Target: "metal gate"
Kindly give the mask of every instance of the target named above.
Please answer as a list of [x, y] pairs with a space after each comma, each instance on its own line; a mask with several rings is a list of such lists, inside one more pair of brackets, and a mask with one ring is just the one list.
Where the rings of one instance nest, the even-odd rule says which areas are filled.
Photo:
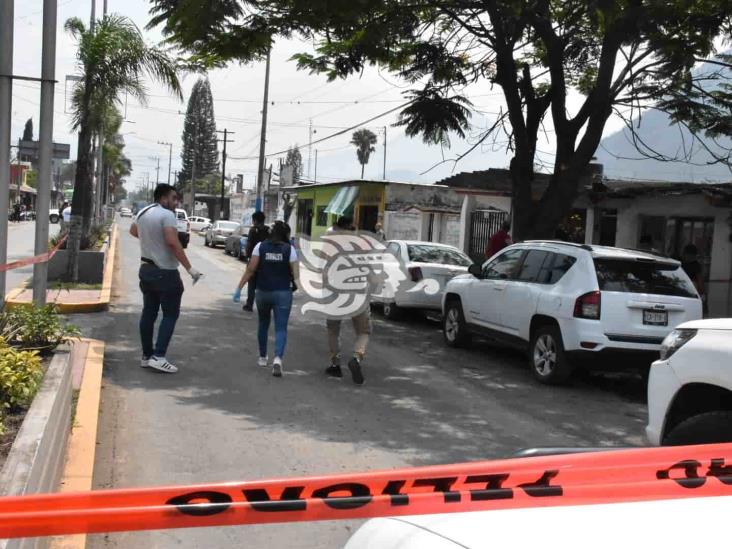
[[502, 224], [508, 217], [508, 212], [494, 209], [495, 210], [477, 210], [471, 213], [469, 245], [468, 253], [473, 260], [480, 263], [485, 257], [485, 250], [489, 241], [490, 237], [500, 229]]

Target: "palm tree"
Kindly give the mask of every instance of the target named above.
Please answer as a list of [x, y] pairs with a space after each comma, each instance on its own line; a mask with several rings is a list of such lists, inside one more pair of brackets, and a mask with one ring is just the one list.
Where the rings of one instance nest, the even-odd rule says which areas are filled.
[[143, 79], [145, 74], [165, 85], [181, 100], [182, 94], [175, 61], [159, 48], [147, 46], [137, 26], [128, 18], [117, 15], [109, 15], [98, 21], [93, 29], [87, 29], [81, 19], [73, 18], [66, 22], [65, 29], [75, 37], [79, 45], [77, 55], [78, 69], [84, 75], [75, 88], [72, 101], [73, 129], [79, 129], [77, 164], [68, 244], [69, 258], [66, 277], [72, 281], [78, 281], [78, 255], [82, 238], [89, 231], [92, 211], [92, 134], [101, 131], [103, 116], [111, 106], [119, 105], [121, 94], [126, 93], [144, 104], [147, 98]]
[[363, 179], [365, 166], [368, 163], [371, 153], [375, 151], [374, 145], [377, 143], [377, 136], [370, 129], [362, 128], [353, 133], [351, 142], [350, 143], [356, 146], [356, 151], [358, 160], [361, 165], [361, 179]]

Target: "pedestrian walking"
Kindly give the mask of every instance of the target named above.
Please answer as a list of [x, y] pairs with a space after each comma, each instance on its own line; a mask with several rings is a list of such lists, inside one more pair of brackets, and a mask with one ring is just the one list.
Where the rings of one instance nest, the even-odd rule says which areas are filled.
[[[370, 306], [363, 311], [352, 317], [351, 320], [356, 337], [352, 356], [347, 364], [354, 383], [360, 385], [364, 383], [364, 377], [362, 369], [362, 362], [365, 356], [371, 332]], [[330, 356], [330, 363], [325, 371], [326, 375], [339, 378], [343, 377], [341, 366], [341, 351], [340, 338], [342, 319], [326, 319], [326, 324]], [[336, 223], [332, 232], [335, 233], [355, 230], [351, 219], [347, 217], [340, 217]]]
[[375, 226], [375, 235], [378, 240], [382, 242], [386, 242], [386, 234], [383, 229], [383, 227], [381, 223], [377, 223]]
[[72, 208], [70, 203], [64, 203], [64, 206], [62, 207], [61, 216], [64, 223], [67, 228], [70, 223], [71, 217], [71, 212]]
[[[68, 224], [70, 220], [70, 209], [68, 203], [64, 201], [59, 211], [60, 214], [59, 219], [60, 229], [60, 233], [64, 233], [68, 228]], [[69, 213], [68, 220], [65, 214], [67, 208], [69, 208]]]
[[287, 329], [293, 298], [294, 283], [299, 277], [296, 248], [290, 244], [290, 227], [282, 221], [276, 221], [273, 226], [268, 239], [257, 244], [252, 251], [251, 258], [234, 294], [234, 303], [240, 303], [242, 288], [256, 276], [257, 283], [256, 292], [256, 303], [259, 322], [258, 326], [259, 366], [268, 367], [268, 335], [272, 316], [274, 316], [275, 338], [275, 350], [272, 368], [273, 377], [281, 377], [283, 373], [283, 361], [287, 340]]
[[20, 203], [15, 203], [13, 206], [13, 221], [18, 222], [20, 222], [21, 218], [21, 207]]
[[[269, 236], [269, 228], [265, 224], [266, 217], [262, 211], [253, 213], [252, 220], [253, 224], [248, 234], [247, 244], [245, 252], [246, 257], [251, 260], [253, 251], [258, 244], [266, 240]], [[253, 311], [253, 307], [255, 300], [255, 294], [257, 281], [256, 274], [247, 282], [247, 299], [245, 304], [242, 309], [249, 312]]]
[[[143, 296], [143, 308], [139, 325], [142, 348], [142, 357], [141, 366], [167, 373], [175, 373], [179, 369], [167, 360], [166, 355], [180, 312], [181, 301], [184, 288], [178, 269], [179, 265], [183, 265], [195, 284], [203, 274], [192, 267], [178, 238], [177, 219], [175, 212], [179, 198], [174, 186], [159, 183], [154, 191], [154, 199], [155, 203], [140, 210], [130, 228], [130, 234], [140, 240], [141, 264], [139, 271], [140, 286]], [[162, 309], [163, 317], [159, 325], [156, 343], [153, 348], [153, 338], [156, 320], [160, 309]]]
[[504, 221], [502, 224], [500, 229], [490, 237], [488, 244], [485, 251], [485, 256], [487, 260], [506, 247], [514, 243], [513, 242], [509, 233], [511, 226], [510, 221]]

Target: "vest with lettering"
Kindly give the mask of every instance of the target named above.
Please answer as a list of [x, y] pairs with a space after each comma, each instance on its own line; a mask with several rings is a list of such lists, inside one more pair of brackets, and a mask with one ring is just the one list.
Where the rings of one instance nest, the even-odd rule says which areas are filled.
[[259, 264], [257, 272], [256, 284], [257, 290], [270, 291], [291, 290], [291, 285], [290, 260], [291, 246], [287, 243], [274, 243], [268, 239], [259, 244]]

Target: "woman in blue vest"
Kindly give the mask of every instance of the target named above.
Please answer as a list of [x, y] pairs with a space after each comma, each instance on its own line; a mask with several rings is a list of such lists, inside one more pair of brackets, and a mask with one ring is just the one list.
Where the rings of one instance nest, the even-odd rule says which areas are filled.
[[275, 354], [271, 373], [276, 377], [281, 377], [283, 369], [282, 361], [286, 345], [288, 321], [292, 305], [293, 281], [298, 280], [299, 273], [295, 248], [290, 243], [290, 227], [282, 221], [277, 221], [273, 225], [268, 239], [257, 244], [252, 252], [251, 258], [234, 294], [234, 302], [240, 302], [242, 287], [256, 274], [257, 285], [255, 297], [259, 321], [258, 332], [259, 356], [258, 365], [264, 367], [268, 367], [267, 343], [272, 313], [274, 315], [275, 331]]

